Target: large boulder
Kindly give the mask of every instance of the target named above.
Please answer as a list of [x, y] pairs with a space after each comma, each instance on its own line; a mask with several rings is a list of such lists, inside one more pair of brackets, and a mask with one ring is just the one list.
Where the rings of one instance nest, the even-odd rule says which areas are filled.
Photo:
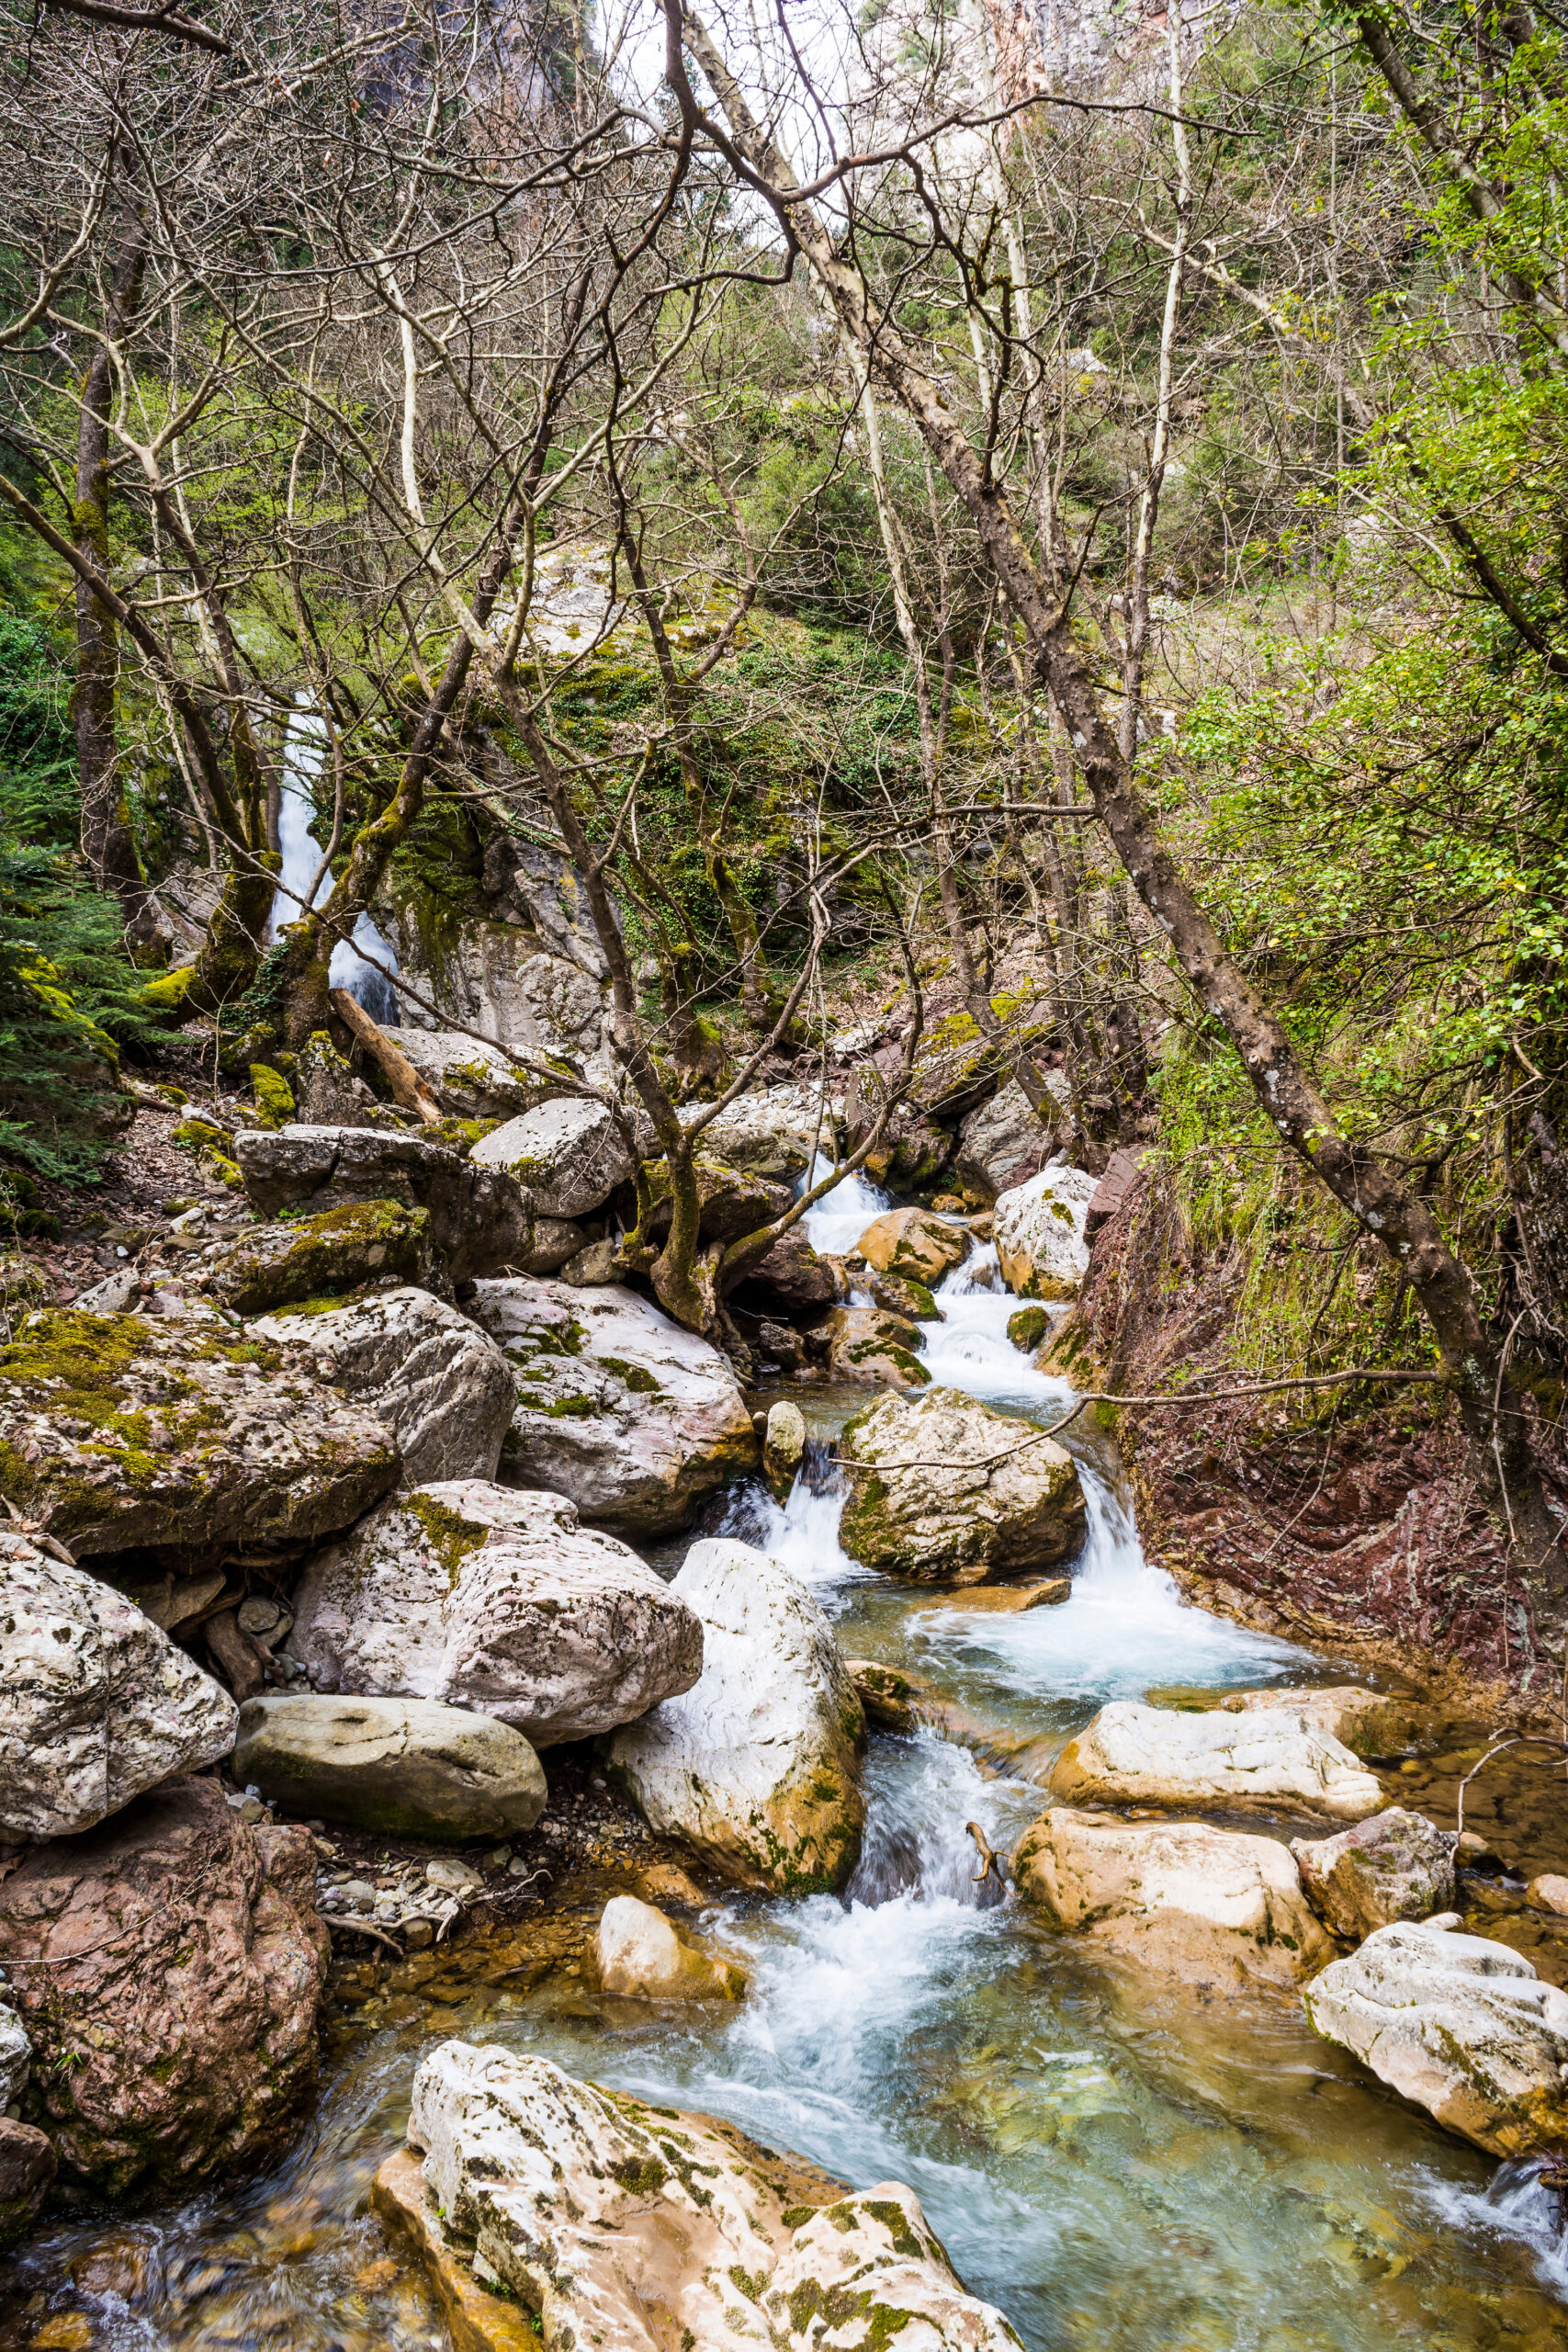
[[36, 2053], [27, 2116], [47, 2127], [62, 2162], [109, 2193], [154, 2185], [186, 2189], [272, 2147], [315, 2070], [317, 2011], [331, 1950], [315, 1910], [312, 1849], [304, 1828], [246, 1827], [211, 1779], [171, 1780], [96, 1829], [37, 1847], [0, 1887], [0, 1960]]
[[516, 1492], [475, 1479], [434, 1483], [383, 1507], [311, 1564], [299, 1590], [288, 1651], [318, 1690], [429, 1699], [484, 1712], [521, 1730], [535, 1747], [596, 1736], [644, 1714], [652, 1704], [692, 1688], [703, 1668], [703, 1633], [694, 1613], [626, 1544], [604, 1532], [578, 1527], [576, 1508], [563, 1497]]
[[[910, 2352], [1019, 2352], [1019, 2339], [998, 2312], [964, 2293], [910, 2189], [894, 2183], [851, 2194], [811, 2166], [761, 2147], [727, 2124], [578, 2082], [546, 2059], [448, 2041], [426, 2057], [415, 2075], [408, 2139], [425, 2162], [393, 2157], [377, 2177], [377, 2208], [420, 2248], [448, 2306], [471, 2309], [464, 2284], [499, 2285], [513, 2310], [529, 2314], [545, 2352], [598, 2344], [619, 2352], [668, 2352], [682, 2345], [707, 2352], [826, 2352], [829, 2346], [908, 2345]], [[468, 2341], [501, 2346], [486, 2318]]]
[[262, 1316], [300, 1302], [341, 1295], [370, 1283], [390, 1281], [431, 1286], [434, 1272], [428, 1212], [391, 1200], [373, 1200], [328, 1210], [312, 1216], [257, 1226], [210, 1259], [191, 1284], [243, 1317]]
[[671, 1532], [682, 1523], [692, 1505], [721, 1485], [758, 1466], [758, 1439], [733, 1370], [725, 1355], [634, 1293], [615, 1283], [587, 1289], [542, 1279], [513, 1278], [477, 1283], [468, 1311], [500, 1345], [516, 1374], [517, 1398], [502, 1463], [509, 1478], [567, 1495], [586, 1517], [634, 1540]]
[[86, 1831], [159, 1781], [227, 1755], [233, 1746], [238, 1714], [232, 1699], [130, 1600], [98, 1580], [49, 1557], [15, 1534], [0, 1529], [0, 1839], [45, 1839]]
[[910, 1276], [929, 1285], [968, 1256], [971, 1245], [967, 1231], [921, 1209], [911, 1207], [888, 1212], [874, 1220], [860, 1236], [858, 1250], [868, 1265], [879, 1273]]
[[[789, 1190], [750, 1171], [736, 1168], [709, 1156], [697, 1154], [692, 1162], [699, 1203], [699, 1238], [705, 1242], [728, 1243], [754, 1233], [782, 1216], [791, 1204]], [[669, 1161], [661, 1159], [644, 1167], [644, 1181], [650, 1203], [643, 1230], [646, 1238], [660, 1240], [669, 1234], [672, 1215]], [[628, 1202], [628, 1220], [635, 1212]]]
[[613, 1191], [633, 1174], [633, 1159], [607, 1107], [581, 1097], [546, 1102], [492, 1131], [473, 1147], [472, 1159], [482, 1168], [507, 1171], [530, 1193], [538, 1214], [559, 1219], [580, 1219], [603, 1207]]
[[677, 1928], [660, 1910], [635, 1896], [613, 1897], [601, 1916], [595, 1936], [594, 1960], [602, 1990], [626, 1997], [657, 2000], [738, 1999], [745, 1990], [746, 1977], [741, 1968], [712, 1952], [689, 1931]]
[[822, 1097], [816, 1086], [784, 1084], [742, 1094], [711, 1117], [708, 1106], [699, 1103], [683, 1106], [678, 1114], [685, 1126], [706, 1117], [699, 1148], [733, 1166], [769, 1179], [789, 1179], [807, 1170], [818, 1150], [830, 1159], [835, 1153], [835, 1130], [842, 1114], [842, 1103]]
[[1026, 1832], [1013, 1859], [1017, 1892], [1060, 1928], [1085, 1930], [1098, 1944], [1164, 1974], [1208, 1985], [1257, 1978], [1290, 1984], [1323, 1967], [1335, 1950], [1309, 1906], [1292, 1859], [1275, 1839], [1240, 1834], [1198, 1822], [1135, 1824], [1069, 1808], [1052, 1808]]
[[682, 1838], [736, 1882], [781, 1893], [832, 1891], [842, 1883], [857, 1859], [864, 1816], [858, 1754], [864, 1730], [863, 1712], [825, 1614], [814, 1595], [783, 1564], [740, 1543], [720, 1538], [695, 1543], [671, 1589], [703, 1622], [705, 1668], [696, 1685], [615, 1735], [610, 1751], [613, 1768], [659, 1834]]
[[1382, 1811], [1329, 1838], [1316, 1841], [1295, 1839], [1291, 1845], [1313, 1905], [1338, 1935], [1356, 1941], [1383, 1926], [1404, 1919], [1421, 1919], [1448, 1910], [1454, 1905], [1457, 1835], [1439, 1829], [1424, 1816], [1395, 1807]]
[[755, 1284], [787, 1313], [805, 1313], [829, 1305], [842, 1295], [845, 1287], [840, 1271], [818, 1256], [797, 1225], [785, 1230], [749, 1274], [746, 1288]]
[[931, 1375], [917, 1351], [925, 1343], [917, 1325], [908, 1318], [875, 1306], [835, 1306], [822, 1327], [829, 1344], [829, 1376], [843, 1384], [895, 1387], [902, 1391], [927, 1387]]
[[234, 1138], [234, 1152], [251, 1204], [267, 1218], [306, 1204], [320, 1212], [348, 1204], [389, 1200], [428, 1210], [430, 1238], [445, 1258], [451, 1279], [459, 1283], [525, 1263], [531, 1254], [534, 1204], [524, 1186], [503, 1170], [405, 1130], [290, 1124], [276, 1131], [243, 1130]]
[[1018, 1187], [1036, 1175], [1061, 1148], [1058, 1129], [1065, 1125], [1070, 1109], [1070, 1090], [1063, 1072], [1053, 1070], [1043, 1075], [1056, 1115], [1054, 1125], [1043, 1125], [1018, 1078], [1009, 1079], [990, 1100], [968, 1114], [961, 1123], [956, 1174], [995, 1196]]
[[1354, 1686], [1335, 1686], [1323, 1689], [1282, 1690], [1279, 1688], [1228, 1693], [1218, 1702], [1224, 1711], [1253, 1713], [1277, 1711], [1282, 1706], [1303, 1717], [1362, 1758], [1397, 1754], [1408, 1746], [1420, 1728], [1422, 1712], [1415, 1702]]
[[443, 1113], [460, 1120], [504, 1120], [528, 1111], [557, 1089], [558, 1083], [544, 1070], [536, 1074], [512, 1062], [497, 1046], [458, 1032], [404, 1026], [398, 1031], [397, 1046], [419, 1075]]
[[1069, 1299], [1076, 1295], [1089, 1263], [1085, 1230], [1088, 1205], [1095, 1189], [1095, 1177], [1058, 1158], [1030, 1181], [1003, 1193], [996, 1201], [993, 1229], [1002, 1277], [1018, 1295], [1044, 1300]]
[[1082, 1544], [1086, 1521], [1081, 1487], [1073, 1459], [1055, 1441], [953, 1389], [936, 1387], [917, 1397], [884, 1397], [848, 1424], [840, 1442], [842, 1459], [859, 1466], [840, 1524], [840, 1543], [852, 1557], [889, 1573], [920, 1581], [980, 1582], [992, 1574], [1048, 1566], [1072, 1555]]
[[1506, 1946], [1451, 1930], [1458, 1919], [1451, 1913], [1428, 1923], [1404, 1922], [1378, 1928], [1355, 1953], [1334, 1962], [1303, 1990], [1303, 2006], [1316, 2032], [1356, 2055], [1383, 2082], [1432, 2114], [1439, 2123], [1497, 2156], [1515, 2157], [1562, 2145], [1568, 2135], [1568, 1995], [1538, 1978], [1529, 1961]]
[[57, 2161], [52, 2144], [45, 2132], [0, 2113], [0, 2256], [8, 2252], [27, 2235], [37, 2218], [56, 2176]]
[[405, 1485], [451, 1478], [493, 1478], [515, 1405], [515, 1378], [495, 1343], [468, 1318], [420, 1287], [400, 1287], [311, 1314], [268, 1316], [253, 1326], [258, 1336], [311, 1354], [318, 1375], [378, 1416], [396, 1440]]
[[355, 1520], [395, 1483], [397, 1450], [380, 1419], [318, 1382], [299, 1358], [224, 1325], [209, 1311], [173, 1322], [128, 1314], [100, 1317], [69, 1310], [34, 1314], [0, 1354], [0, 1493], [79, 1555], [150, 1548], [315, 1542]]
[[459, 1843], [528, 1831], [545, 1808], [546, 1784], [536, 1753], [521, 1734], [492, 1717], [426, 1701], [290, 1694], [253, 1699], [242, 1709], [234, 1767], [239, 1777], [292, 1812], [338, 1821], [371, 1833]]
[[1383, 1804], [1380, 1784], [1351, 1753], [1303, 1716], [1280, 1708], [1256, 1714], [1177, 1713], [1128, 1701], [1108, 1704], [1064, 1747], [1050, 1773], [1050, 1792], [1062, 1803], [1131, 1804], [1305, 1815], [1348, 1821], [1365, 1819]]

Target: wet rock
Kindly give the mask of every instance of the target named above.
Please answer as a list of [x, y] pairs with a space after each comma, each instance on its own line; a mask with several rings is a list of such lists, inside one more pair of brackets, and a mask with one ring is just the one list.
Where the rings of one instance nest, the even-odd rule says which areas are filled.
[[0, 1887], [0, 1957], [34, 2047], [36, 2064], [28, 2108], [47, 2126], [62, 2162], [111, 2194], [140, 2185], [187, 2188], [272, 2147], [314, 2074], [316, 2015], [330, 1950], [316, 1912], [310, 1838], [303, 1828], [247, 1828], [210, 1779], [168, 1781], [96, 1830], [39, 1847]]
[[491, 1716], [422, 1700], [293, 1694], [253, 1699], [242, 1709], [234, 1767], [236, 1775], [292, 1813], [344, 1823], [373, 1833], [463, 1843], [532, 1829], [545, 1808], [547, 1783], [534, 1750], [520, 1733]]
[[1303, 1990], [1303, 2005], [1316, 2032], [1359, 2057], [1381, 2080], [1429, 2112], [1441, 2124], [1498, 2156], [1517, 2156], [1561, 2144], [1568, 2134], [1568, 1995], [1538, 1979], [1529, 1961], [1505, 1946], [1429, 1923], [1405, 1922], [1378, 1928], [1354, 1954], [1334, 1962]]
[[831, 1377], [840, 1382], [917, 1390], [928, 1385], [931, 1376], [917, 1352], [925, 1342], [915, 1322], [876, 1307], [837, 1306], [831, 1310], [823, 1327], [829, 1346], [829, 1367]]
[[470, 1155], [479, 1167], [510, 1172], [531, 1193], [536, 1213], [557, 1219], [581, 1219], [602, 1208], [613, 1191], [634, 1172], [631, 1155], [608, 1110], [598, 1102], [581, 1098], [548, 1102], [513, 1119], [479, 1140]]
[[1050, 1776], [1050, 1792], [1060, 1801], [1305, 1814], [1342, 1820], [1362, 1820], [1382, 1807], [1381, 1785], [1349, 1751], [1303, 1716], [1279, 1708], [1257, 1714], [1181, 1713], [1129, 1702], [1115, 1702], [1103, 1708], [1063, 1750]]
[[818, 1255], [798, 1227], [791, 1227], [782, 1234], [748, 1276], [748, 1285], [761, 1286], [785, 1312], [803, 1313], [829, 1304], [843, 1295], [844, 1285], [835, 1267]]
[[[737, 1168], [773, 1180], [791, 1178], [807, 1169], [818, 1148], [830, 1159], [835, 1153], [834, 1131], [843, 1107], [830, 1099], [824, 1102], [816, 1087], [784, 1084], [742, 1094], [711, 1119], [703, 1131], [699, 1148]], [[678, 1114], [687, 1126], [705, 1114], [706, 1105], [684, 1105]]]
[[1055, 1301], [1074, 1297], [1089, 1263], [1084, 1228], [1088, 1204], [1095, 1188], [1095, 1178], [1061, 1159], [1054, 1159], [1034, 1178], [1000, 1194], [995, 1205], [993, 1231], [1003, 1278], [1019, 1296]]
[[546, 1073], [533, 1074], [509, 1060], [496, 1046], [457, 1032], [405, 1026], [397, 1033], [398, 1048], [411, 1063], [444, 1114], [460, 1120], [508, 1119], [533, 1108], [559, 1084]]
[[1023, 1353], [1032, 1353], [1038, 1349], [1049, 1334], [1050, 1319], [1045, 1310], [1039, 1306], [1029, 1306], [1019, 1310], [1010, 1317], [1007, 1328], [1008, 1340]]
[[232, 1699], [130, 1600], [99, 1580], [51, 1559], [14, 1533], [0, 1531], [0, 1837], [42, 1840], [88, 1830], [160, 1781], [227, 1755], [233, 1746], [238, 1714]]
[[863, 1734], [863, 1716], [823, 1611], [813, 1594], [779, 1562], [732, 1539], [711, 1539], [694, 1544], [671, 1589], [702, 1619], [705, 1669], [694, 1687], [615, 1735], [609, 1752], [614, 1768], [656, 1832], [680, 1837], [739, 1883], [786, 1893], [831, 1891], [843, 1883], [857, 1858], [864, 1815], [857, 1751]]
[[912, 1207], [890, 1212], [875, 1219], [862, 1234], [857, 1248], [868, 1265], [879, 1273], [913, 1277], [930, 1285], [969, 1255], [970, 1243], [967, 1232], [923, 1210]]
[[954, 1389], [935, 1388], [917, 1398], [886, 1397], [850, 1422], [840, 1437], [840, 1454], [870, 1474], [855, 1476], [840, 1525], [840, 1543], [852, 1556], [893, 1574], [920, 1581], [948, 1580], [978, 1583], [993, 1573], [1043, 1567], [1071, 1555], [1084, 1540], [1085, 1507], [1076, 1465], [1061, 1446]]
[[13, 2008], [0, 2002], [0, 2114], [17, 2105], [27, 2086], [30, 2068], [31, 2045], [21, 2020]]
[[429, 1287], [435, 1274], [427, 1213], [396, 1201], [373, 1200], [321, 1212], [314, 1216], [258, 1226], [212, 1259], [201, 1277], [202, 1291], [244, 1317], [263, 1316], [300, 1301], [340, 1295], [367, 1283], [390, 1280]]
[[1012, 1860], [1016, 1891], [1060, 1928], [1084, 1931], [1103, 1948], [1124, 1954], [1143, 1966], [1192, 1984], [1224, 1984], [1252, 1977], [1290, 1984], [1316, 1971], [1332, 1956], [1333, 1946], [1312, 1912], [1292, 1858], [1274, 1839], [1239, 1834], [1194, 1821], [1139, 1826], [1096, 1814], [1054, 1807], [1026, 1832]]
[[869, 1270], [863, 1278], [863, 1286], [875, 1305], [887, 1312], [915, 1323], [939, 1319], [940, 1312], [934, 1295], [925, 1284], [913, 1277], [871, 1273]]
[[1325, 1841], [1292, 1840], [1292, 1846], [1313, 1905], [1337, 1934], [1354, 1941], [1395, 1920], [1424, 1918], [1450, 1909], [1455, 1902], [1455, 1834], [1440, 1830], [1423, 1816], [1396, 1808], [1387, 1809]]
[[1534, 1907], [1560, 1917], [1568, 1917], [1568, 1877], [1550, 1873], [1538, 1876], [1529, 1883], [1527, 1889], [1527, 1900]]
[[1424, 1712], [1414, 1702], [1353, 1686], [1337, 1686], [1321, 1690], [1267, 1690], [1228, 1693], [1218, 1702], [1226, 1712], [1273, 1712], [1282, 1707], [1301, 1715], [1360, 1757], [1387, 1756], [1406, 1747], [1420, 1730]]
[[618, 1284], [586, 1291], [537, 1278], [479, 1283], [469, 1307], [476, 1321], [497, 1340], [516, 1375], [517, 1399], [502, 1461], [507, 1477], [569, 1496], [584, 1516], [632, 1539], [671, 1532], [682, 1523], [691, 1506], [716, 1487], [759, 1466], [757, 1437], [729, 1361], [705, 1340], [679, 1328], [653, 1305]]
[[911, 1734], [931, 1719], [934, 1694], [928, 1684], [880, 1661], [852, 1659], [845, 1661], [845, 1671], [852, 1683], [868, 1722], [904, 1734]]
[[320, 1376], [378, 1416], [396, 1440], [405, 1486], [443, 1478], [493, 1478], [515, 1404], [515, 1378], [498, 1347], [473, 1322], [422, 1287], [398, 1287], [314, 1314], [268, 1316], [253, 1327], [258, 1337], [311, 1354]]
[[1057, 1115], [1055, 1126], [1043, 1125], [1018, 1078], [1008, 1079], [992, 1099], [962, 1121], [955, 1172], [995, 1197], [1033, 1178], [1061, 1148], [1060, 1128], [1065, 1127], [1070, 1110], [1070, 1091], [1064, 1074], [1055, 1070], [1042, 1074]]
[[688, 1873], [675, 1865], [656, 1863], [642, 1870], [637, 1874], [637, 1883], [644, 1899], [650, 1905], [667, 1909], [671, 1906], [696, 1911], [703, 1908], [707, 1900], [702, 1889]]
[[641, 1715], [659, 1702], [692, 1688], [703, 1668], [703, 1634], [696, 1617], [626, 1544], [601, 1532], [580, 1528], [574, 1506], [563, 1497], [521, 1493], [475, 1479], [431, 1483], [372, 1513], [346, 1540], [312, 1561], [299, 1591], [289, 1652], [317, 1690], [427, 1699], [490, 1714], [519, 1730], [536, 1746], [597, 1736]]
[[763, 1471], [771, 1490], [780, 1501], [786, 1499], [805, 1457], [807, 1433], [805, 1419], [797, 1407], [786, 1399], [778, 1400], [769, 1408], [763, 1447]]
[[29, 2233], [55, 2177], [57, 2160], [53, 2145], [44, 2132], [0, 2113], [0, 2256], [8, 2252]]
[[594, 1955], [602, 1988], [608, 1994], [651, 2000], [739, 1999], [746, 1987], [745, 1971], [713, 1952], [695, 1937], [677, 1929], [658, 1909], [634, 1896], [615, 1896], [605, 1905], [596, 1930]]
[[992, 1613], [1010, 1614], [1025, 1612], [1039, 1608], [1064, 1605], [1072, 1596], [1072, 1579], [1066, 1576], [1058, 1576], [1017, 1582], [962, 1586], [916, 1604], [917, 1611], [922, 1613], [939, 1610], [982, 1611]]
[[68, 1310], [32, 1315], [0, 1356], [0, 1492], [80, 1556], [138, 1548], [313, 1541], [350, 1522], [393, 1485], [399, 1468], [395, 1446], [378, 1419], [321, 1385], [296, 1360], [207, 1316], [174, 1324], [130, 1316], [93, 1317]]
[[351, 1203], [388, 1200], [429, 1211], [431, 1242], [443, 1254], [451, 1280], [460, 1283], [525, 1262], [532, 1250], [534, 1203], [526, 1191], [498, 1165], [482, 1163], [410, 1131], [293, 1124], [275, 1133], [247, 1129], [236, 1136], [234, 1148], [250, 1202], [261, 1216], [270, 1217], [306, 1203], [320, 1212]]
[[683, 2344], [708, 2352], [753, 2352], [760, 2343], [794, 2352], [902, 2341], [927, 2352], [1015, 2352], [1019, 2340], [998, 2312], [964, 2294], [910, 2190], [892, 2183], [852, 2196], [800, 2160], [778, 2156], [714, 2119], [660, 2109], [572, 2079], [547, 2061], [451, 2041], [439, 2046], [416, 2073], [409, 2142], [426, 2152], [419, 2186], [396, 2160], [378, 2176], [377, 2204], [420, 2245], [432, 2268], [503, 2289], [518, 2309], [537, 2313], [537, 2337], [547, 2348], [599, 2342], [620, 2352], [662, 2352]]

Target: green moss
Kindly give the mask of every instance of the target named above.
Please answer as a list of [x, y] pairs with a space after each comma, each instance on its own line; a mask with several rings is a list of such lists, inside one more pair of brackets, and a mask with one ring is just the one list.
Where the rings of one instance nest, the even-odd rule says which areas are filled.
[[609, 1355], [597, 1359], [604, 1368], [617, 1375], [631, 1393], [646, 1395], [660, 1395], [663, 1393], [660, 1384], [646, 1368]]
[[258, 1062], [251, 1064], [249, 1073], [260, 1125], [275, 1131], [294, 1120], [296, 1114], [295, 1096], [286, 1079], [265, 1064]]
[[218, 1292], [241, 1314], [256, 1315], [293, 1307], [296, 1301], [327, 1302], [378, 1278], [418, 1283], [427, 1275], [431, 1255], [428, 1212], [389, 1199], [378, 1199], [274, 1222], [236, 1245], [219, 1261], [215, 1272]]
[[549, 1418], [590, 1419], [595, 1417], [599, 1408], [594, 1399], [579, 1395], [563, 1397], [536, 1408]]
[[447, 1573], [449, 1590], [457, 1587], [463, 1560], [484, 1544], [488, 1532], [484, 1527], [463, 1518], [459, 1512], [420, 1491], [409, 1496], [402, 1507], [420, 1522], [432, 1551]]
[[792, 2232], [797, 2230], [812, 2219], [818, 2209], [809, 2206], [795, 2206], [785, 2210], [781, 2216], [782, 2226]]
[[660, 2189], [670, 2177], [668, 2167], [655, 2156], [643, 2159], [624, 2159], [609, 2166], [612, 2174], [621, 2187], [632, 2194], [651, 2195]]
[[1010, 1317], [1007, 1328], [1008, 1338], [1015, 1347], [1030, 1354], [1042, 1344], [1050, 1329], [1050, 1318], [1040, 1306], [1030, 1306], [1017, 1311]]
[[160, 975], [137, 992], [137, 1001], [145, 1013], [164, 1016], [175, 1023], [186, 1017], [186, 1001], [196, 977], [196, 966], [191, 964]]

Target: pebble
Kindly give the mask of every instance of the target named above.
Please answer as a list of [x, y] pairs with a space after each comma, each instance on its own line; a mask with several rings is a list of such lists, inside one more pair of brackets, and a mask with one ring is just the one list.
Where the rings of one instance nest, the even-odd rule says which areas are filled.
[[1551, 1872], [1537, 1876], [1530, 1882], [1527, 1890], [1527, 1900], [1532, 1907], [1561, 1917], [1568, 1917], [1568, 1877]]
[[429, 1883], [444, 1890], [459, 1894], [475, 1891], [483, 1887], [482, 1873], [471, 1865], [453, 1858], [443, 1857], [433, 1860], [426, 1864], [425, 1878]]
[[513, 1849], [507, 1845], [492, 1850], [486, 1858], [488, 1866], [494, 1869], [502, 1869], [513, 1861]]
[[367, 1882], [362, 1879], [351, 1879], [342, 1885], [341, 1893], [350, 1902], [373, 1906], [377, 1899], [376, 1889]]

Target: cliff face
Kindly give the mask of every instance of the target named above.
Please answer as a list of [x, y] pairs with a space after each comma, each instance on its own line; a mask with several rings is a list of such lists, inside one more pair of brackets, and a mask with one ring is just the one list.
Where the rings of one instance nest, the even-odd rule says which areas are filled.
[[[1116, 1412], [1116, 1431], [1136, 1490], [1145, 1548], [1196, 1602], [1258, 1626], [1338, 1650], [1533, 1714], [1556, 1702], [1562, 1671], [1562, 1625], [1536, 1623], [1466, 1470], [1462, 1436], [1454, 1409], [1432, 1389], [1410, 1387], [1369, 1406], [1364, 1390], [1299, 1392], [1197, 1408], [1142, 1408]], [[1206, 1374], [1215, 1388], [1242, 1385], [1258, 1375], [1234, 1360], [1234, 1305], [1241, 1276], [1235, 1257], [1207, 1259], [1183, 1232], [1156, 1178], [1140, 1180], [1093, 1241], [1090, 1270], [1054, 1359], [1083, 1385], [1147, 1395]]]

